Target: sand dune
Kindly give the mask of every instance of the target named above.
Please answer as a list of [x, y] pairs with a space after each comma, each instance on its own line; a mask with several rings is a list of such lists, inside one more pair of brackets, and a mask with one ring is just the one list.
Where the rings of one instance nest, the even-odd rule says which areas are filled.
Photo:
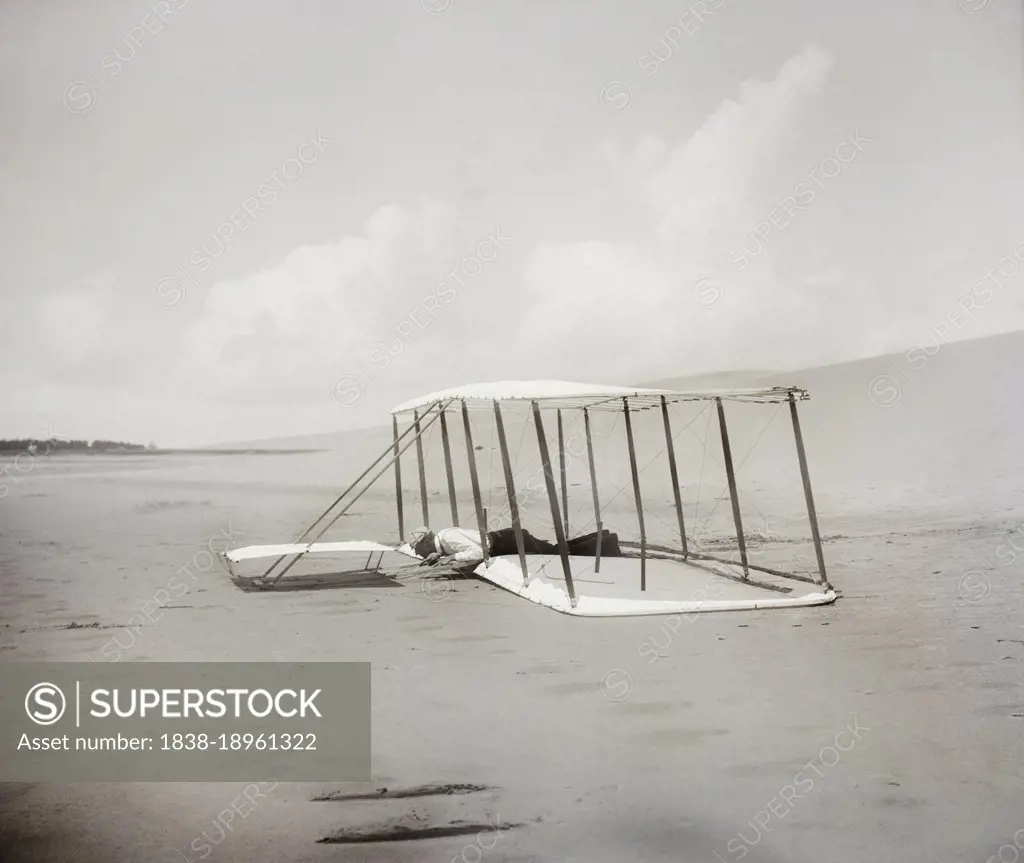
[[[909, 517], [922, 513], [952, 517], [1013, 517], [1020, 512], [1013, 498], [1024, 471], [1024, 453], [1013, 432], [1024, 420], [1024, 402], [1014, 396], [1024, 361], [1024, 332], [942, 345], [930, 344], [899, 353], [823, 367], [785, 372], [739, 372], [665, 379], [641, 384], [679, 389], [796, 384], [810, 390], [812, 400], [800, 405], [816, 494], [824, 510], [839, 517], [901, 511]], [[730, 428], [737, 452], [744, 454], [758, 440], [744, 471], [754, 484], [778, 481], [796, 468], [789, 417], [784, 411], [774, 418], [768, 432], [758, 438], [775, 408], [729, 406]], [[392, 434], [384, 416], [380, 426], [361, 430], [231, 444], [272, 449], [320, 448], [332, 451], [332, 476], [368, 463], [387, 447]], [[721, 494], [721, 474], [709, 471], [702, 441], [707, 438], [710, 457], [720, 457], [716, 421], [703, 416], [678, 441], [683, 476], [700, 474], [702, 460], [712, 489]], [[602, 478], [620, 484], [628, 469], [622, 422], [596, 423], [597, 449], [604, 455]], [[474, 413], [475, 444], [486, 475], [501, 487], [496, 435], [490, 415]], [[524, 415], [511, 409], [509, 436], [518, 471], [530, 472], [538, 467], [534, 431], [515, 419]], [[571, 459], [572, 482], [587, 483], [581, 420], [567, 417], [567, 437], [580, 458]], [[660, 419], [637, 423], [638, 444], [653, 456], [663, 446]], [[459, 488], [469, 489], [461, 422], [455, 416], [451, 427]], [[443, 466], [437, 426], [427, 436], [428, 475], [442, 487]], [[414, 499], [418, 492], [413, 449], [405, 455], [405, 487]], [[697, 412], [681, 406], [672, 413], [677, 429], [692, 419]], [[547, 420], [548, 439], [555, 445], [555, 423]], [[652, 483], [659, 484], [658, 470], [651, 469]]]

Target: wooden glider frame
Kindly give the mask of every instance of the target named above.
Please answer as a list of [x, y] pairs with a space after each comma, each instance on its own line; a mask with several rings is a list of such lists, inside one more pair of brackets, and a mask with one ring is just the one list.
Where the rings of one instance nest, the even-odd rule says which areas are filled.
[[[562, 411], [574, 408], [582, 410], [597, 537], [594, 570], [600, 572], [602, 520], [590, 419], [591, 410], [621, 410], [624, 417], [633, 493], [639, 527], [640, 590], [647, 591], [646, 564], [649, 557], [678, 557], [685, 561], [708, 561], [735, 566], [736, 561], [691, 550], [687, 538], [669, 404], [685, 401], [709, 401], [715, 404], [742, 579], [749, 582], [751, 570], [820, 586], [830, 592], [797, 404], [810, 396], [799, 387], [774, 387], [764, 390], [728, 390], [719, 392], [695, 393], [602, 388], [596, 393], [561, 393], [556, 396], [521, 394], [491, 397], [488, 389], [501, 389], [501, 384], [464, 388], [468, 392], [449, 391], [400, 406], [393, 411], [395, 448], [399, 439], [397, 418], [412, 411], [415, 425], [421, 409], [438, 409], [442, 415], [449, 404], [459, 402], [464, 422], [476, 514], [481, 533], [485, 533], [486, 516], [482, 506], [468, 416], [469, 406], [485, 407], [492, 402], [512, 526], [525, 585], [529, 578], [520, 514], [501, 407], [501, 401], [529, 401], [566, 591], [573, 606], [577, 602], [568, 549], [568, 495]], [[724, 401], [789, 404], [797, 457], [817, 564], [817, 576], [811, 577], [758, 565], [749, 560], [740, 510], [739, 494], [726, 417]], [[648, 546], [632, 417], [638, 411], [656, 408], [661, 411], [680, 542], [680, 548]], [[556, 412], [560, 488], [556, 486], [554, 457], [550, 453], [542, 415], [544, 410]], [[449, 495], [454, 520], [456, 513], [450, 442], [442, 419], [442, 436]], [[425, 523], [430, 524], [423, 492], [426, 482], [422, 450], [416, 451]], [[401, 487], [396, 483], [400, 538], [404, 540]], [[396, 476], [401, 474], [396, 460]]]
[[[440, 425], [451, 525], [459, 526], [451, 442], [447, 418], [449, 409], [456, 405], [463, 424], [476, 525], [482, 536], [487, 536], [487, 513], [484, 509], [469, 413], [471, 407], [493, 410], [513, 532], [525, 586], [530, 577], [501, 401], [529, 402], [566, 592], [573, 608], [577, 601], [568, 547], [569, 519], [563, 410], [581, 410], [584, 422], [588, 466], [597, 534], [594, 570], [600, 572], [602, 517], [591, 428], [591, 411], [620, 410], [624, 416], [632, 487], [640, 533], [638, 553], [625, 543], [627, 555], [640, 558], [640, 591], [647, 591], [647, 559], [667, 556], [688, 561], [706, 561], [741, 567], [743, 581], [749, 581], [751, 570], [819, 586], [830, 592], [797, 404], [810, 396], [798, 386], [711, 392], [682, 392], [539, 382], [473, 385], [426, 396], [397, 407], [392, 411], [393, 442], [290, 546], [262, 547], [263, 557], [282, 552], [254, 582], [264, 589], [273, 588], [304, 555], [325, 551], [370, 550], [365, 569], [370, 567], [374, 554], [379, 554], [374, 570], [379, 569], [385, 551], [403, 551], [408, 555], [400, 457], [415, 444], [423, 524], [431, 525], [422, 437], [436, 422]], [[756, 565], [749, 560], [741, 516], [736, 474], [725, 413], [725, 401], [788, 404], [812, 540], [816, 554], [817, 574], [811, 577]], [[687, 536], [669, 405], [685, 401], [713, 402], [716, 409], [725, 471], [739, 556], [739, 562], [693, 550]], [[639, 411], [654, 409], [661, 413], [680, 544], [678, 548], [648, 545], [632, 417]], [[398, 531], [400, 547], [362, 543], [318, 543], [320, 539], [390, 467], [394, 467]], [[542, 416], [545, 410], [557, 413], [557, 467], [549, 447]], [[399, 418], [411, 415], [411, 423], [401, 431]], [[489, 566], [488, 543], [483, 543], [485, 567]], [[377, 467], [376, 472], [358, 492], [356, 488]]]

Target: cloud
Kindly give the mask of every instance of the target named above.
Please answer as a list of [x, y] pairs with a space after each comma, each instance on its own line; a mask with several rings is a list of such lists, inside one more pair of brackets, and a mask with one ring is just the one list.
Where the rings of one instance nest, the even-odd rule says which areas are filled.
[[[813, 45], [784, 63], [774, 81], [743, 83], [737, 100], [727, 99], [689, 139], [670, 149], [660, 139], [642, 139], [631, 163], [626, 164], [612, 144], [602, 147], [604, 158], [634, 176], [639, 170], [641, 190], [653, 227], [649, 241], [641, 245], [602, 241], [540, 246], [532, 256], [526, 271], [525, 293], [530, 314], [520, 335], [540, 365], [591, 369], [590, 378], [633, 376], [681, 368], [697, 372], [751, 365], [776, 365], [792, 355], [784, 343], [810, 314], [799, 280], [780, 280], [775, 248], [759, 254], [748, 278], [739, 281], [717, 271], [713, 258], [722, 256], [768, 215], [773, 203], [762, 200], [757, 185], [781, 148], [800, 138], [799, 120], [810, 98], [822, 90], [833, 62], [829, 55]], [[693, 281], [710, 272], [721, 282], [722, 298], [712, 309], [694, 302]], [[766, 328], [774, 325], [777, 342]]]
[[[465, 215], [443, 203], [382, 207], [367, 220], [363, 234], [325, 245], [300, 248], [269, 270], [214, 285], [184, 337], [176, 384], [204, 397], [254, 402], [270, 397], [297, 402], [323, 397], [335, 379], [382, 345], [408, 347], [401, 371], [391, 370], [392, 382], [512, 376], [633, 379], [662, 370], [708, 371], [728, 366], [784, 363], [786, 343], [809, 313], [798, 282], [779, 279], [777, 251], [770, 248], [757, 257], [756, 273], [741, 284], [727, 284], [721, 303], [709, 309], [694, 302], [693, 281], [712, 268], [710, 253], [726, 251], [765, 217], [771, 205], [759, 200], [757, 182], [772, 165], [773, 154], [800, 137], [801, 112], [826, 81], [833, 60], [814, 45], [785, 62], [772, 82], [746, 82], [688, 139], [674, 146], [652, 135], [640, 138], [629, 158], [607, 144], [601, 154], [629, 183], [650, 217], [646, 239], [632, 243], [594, 239], [571, 243], [538, 243], [530, 252], [512, 291], [487, 293], [476, 289], [445, 312], [446, 321], [403, 338], [395, 331], [483, 234], [468, 227]], [[830, 263], [816, 260], [805, 282], [825, 297], [843, 278], [830, 270], [827, 281], [818, 276]], [[770, 324], [780, 339], [761, 356], [745, 346], [767, 340], [750, 338]], [[462, 338], [453, 344], [451, 336], [459, 321], [467, 323]]]
[[[740, 280], [721, 276], [723, 295], [711, 308], [694, 301], [693, 281], [714, 269], [713, 259], [742, 241], [775, 205], [758, 187], [777, 170], [779, 153], [801, 141], [803, 113], [827, 80], [832, 58], [812, 45], [785, 63], [773, 81], [745, 83], [686, 140], [676, 144], [650, 135], [636, 140], [625, 157], [617, 144], [601, 147], [606, 166], [600, 181], [634, 196], [642, 216], [628, 233], [634, 240], [596, 238], [568, 243], [539, 242], [485, 268], [437, 318], [412, 328], [409, 319], [492, 230], [445, 203], [381, 207], [366, 221], [361, 232], [324, 245], [303, 246], [269, 269], [216, 283], [205, 295], [195, 291], [180, 308], [159, 310], [148, 296], [137, 310], [118, 309], [110, 283], [101, 279], [51, 297], [38, 306], [39, 343], [49, 360], [74, 370], [148, 351], [167, 367], [158, 384], [181, 409], [172, 415], [178, 426], [206, 402], [211, 429], [235, 416], [234, 425], [208, 437], [252, 437], [271, 432], [269, 414], [288, 404], [293, 423], [345, 424], [330, 395], [336, 379], [368, 365], [372, 350], [384, 347], [390, 361], [374, 399], [388, 400], [388, 389], [428, 382], [431, 387], [505, 377], [556, 377], [623, 382], [666, 373], [701, 372], [731, 367], [776, 367], [827, 360], [836, 346], [856, 352], [856, 337], [844, 326], [859, 312], [850, 278], [822, 250], [792, 249], [794, 232], [763, 250]], [[144, 343], [154, 325], [174, 342]], [[832, 326], [809, 326], [830, 316], [829, 308], [843, 311]], [[813, 166], [793, 167], [795, 183]], [[273, 434], [287, 430], [275, 420]]]
[[277, 266], [242, 278], [216, 283], [210, 291], [200, 315], [184, 335], [178, 382], [204, 395], [259, 399], [271, 394], [277, 397], [308, 398], [313, 392], [326, 397], [339, 368], [361, 358], [396, 325], [398, 317], [429, 294], [457, 260], [459, 229], [455, 212], [448, 205], [428, 202], [417, 209], [389, 206], [380, 208], [366, 221], [364, 235], [345, 237], [336, 243], [298, 248]]
[[755, 184], [775, 149], [800, 135], [797, 122], [808, 98], [821, 91], [833, 62], [830, 57], [813, 45], [786, 62], [773, 82], [748, 81], [741, 85], [739, 101], [726, 100], [691, 138], [673, 150], [663, 168], [655, 172], [647, 182], [647, 197], [660, 218], [659, 239], [664, 244], [681, 244], [684, 252], [698, 251], [706, 242], [751, 226], [764, 215], [754, 202]]
[[524, 353], [531, 358], [531, 373], [540, 378], [588, 378], [585, 369], [613, 366], [617, 377], [628, 377], [641, 371], [644, 349], [634, 350], [658, 330], [659, 316], [666, 313], [665, 304], [677, 290], [669, 272], [646, 248], [593, 240], [568, 244], [543, 244], [532, 252], [524, 276], [523, 293], [527, 298], [520, 321], [520, 339], [529, 347]]

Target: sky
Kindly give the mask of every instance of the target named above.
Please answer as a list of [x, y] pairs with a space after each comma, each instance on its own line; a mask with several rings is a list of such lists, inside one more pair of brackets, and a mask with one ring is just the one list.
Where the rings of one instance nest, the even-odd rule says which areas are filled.
[[795, 369], [1024, 328], [1024, 207], [1022, 25], [1020, 5], [1006, 0], [813, 0], [680, 2], [400, 0], [375, 4], [325, 0], [165, 0], [161, 2], [8, 0], [0, 28], [0, 437], [107, 438], [181, 446], [338, 430], [386, 423], [390, 407], [415, 395], [477, 380], [560, 379], [616, 384], [716, 371]]

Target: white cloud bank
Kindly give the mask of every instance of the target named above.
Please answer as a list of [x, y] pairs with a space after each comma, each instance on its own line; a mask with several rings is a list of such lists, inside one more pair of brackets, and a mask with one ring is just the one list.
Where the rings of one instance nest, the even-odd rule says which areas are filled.
[[[772, 235], [754, 254], [752, 232], [770, 218], [779, 201], [765, 196], [765, 180], [778, 171], [779, 154], [802, 144], [804, 121], [826, 83], [833, 63], [829, 55], [812, 45], [787, 61], [772, 81], [742, 84], [736, 99], [726, 100], [689, 139], [675, 145], [653, 136], [640, 139], [632, 156], [620, 157], [615, 146], [596, 147], [617, 175], [600, 182], [629, 181], [648, 218], [631, 243], [601, 238], [572, 243], [539, 242], [510, 253], [480, 244], [497, 227], [474, 224], [446, 203], [382, 207], [367, 220], [363, 234], [325, 245], [300, 247], [274, 268], [216, 284], [186, 309], [148, 311], [180, 329], [160, 382], [167, 394], [179, 440], [240, 439], [379, 421], [382, 409], [415, 384], [437, 389], [471, 380], [532, 376], [617, 382], [649, 376], [741, 368], [780, 368], [833, 361], [888, 348], [872, 336], [871, 310], [824, 246], [800, 241], [800, 229], [814, 222], [813, 207], [796, 214], [797, 227]], [[90, 363], [138, 349], [139, 335], [125, 336], [124, 315], [106, 284], [92, 284], [84, 292], [50, 297], [39, 308], [37, 342], [80, 376]], [[343, 375], [380, 378], [381, 402], [367, 398], [362, 415], [340, 411], [331, 384]], [[728, 251], [746, 243], [750, 265], [741, 270], [726, 260]], [[440, 309], [426, 300], [445, 286], [456, 292]], [[823, 152], [792, 179], [791, 188], [829, 152]], [[185, 404], [213, 406], [209, 412], [184, 410]], [[89, 400], [63, 397], [81, 411]], [[281, 405], [297, 408], [289, 421]], [[834, 183], [857, 182], [845, 174]], [[847, 175], [862, 166], [844, 165]]]
[[[620, 160], [609, 150], [605, 155], [621, 169], [638, 176], [651, 219], [650, 241], [641, 246], [605, 241], [541, 246], [532, 257], [525, 278], [526, 304], [533, 311], [520, 336], [541, 357], [555, 362], [562, 377], [573, 367], [591, 369], [591, 377], [612, 376], [617, 380], [672, 370], [697, 372], [756, 366], [776, 366], [796, 357], [774, 349], [766, 325], [775, 324], [778, 337], [798, 330], [800, 319], [812, 319], [820, 303], [805, 304], [799, 284], [783, 283], [777, 272], [776, 252], [770, 246], [760, 253], [748, 276], [718, 270], [731, 246], [766, 218], [771, 208], [760, 201], [756, 182], [771, 166], [772, 154], [798, 136], [800, 115], [825, 83], [833, 60], [813, 45], [786, 62], [773, 82], [745, 82], [736, 101], [727, 99], [692, 137], [670, 150], [659, 138], [640, 141], [634, 160]], [[712, 292], [703, 305], [695, 295], [695, 281], [710, 274], [714, 281], [701, 283]], [[570, 341], [555, 352], [550, 347], [563, 335]]]
[[[328, 391], [331, 377], [350, 372], [362, 377], [384, 371], [380, 344], [405, 345], [400, 377], [433, 380], [439, 386], [471, 378], [530, 375], [615, 380], [686, 365], [702, 371], [759, 360], [760, 353], [749, 350], [767, 315], [777, 321], [780, 336], [795, 331], [802, 303], [797, 288], [777, 278], [772, 248], [757, 257], [756, 277], [728, 287], [718, 308], [703, 308], [693, 300], [693, 281], [713, 268], [709, 253], [723, 250], [766, 217], [754, 183], [770, 165], [771, 152], [799, 134], [800, 114], [823, 86], [833, 61], [813, 45], [785, 63], [774, 81], [744, 83], [736, 100], [727, 100], [690, 139], [672, 148], [659, 138], [643, 138], [630, 165], [620, 160], [613, 168], [636, 177], [636, 192], [650, 212], [650, 238], [641, 244], [596, 240], [566, 244], [540, 243], [525, 255], [524, 270], [517, 276], [503, 260], [500, 278], [474, 280], [471, 300], [459, 296], [442, 314], [412, 314], [413, 325], [401, 323], [473, 247], [482, 227], [469, 227], [445, 204], [382, 208], [367, 221], [364, 237], [348, 237], [335, 244], [298, 249], [275, 268], [212, 287], [201, 316], [185, 333], [178, 384], [207, 396], [305, 398]], [[778, 363], [784, 358], [769, 351], [765, 358]]]

